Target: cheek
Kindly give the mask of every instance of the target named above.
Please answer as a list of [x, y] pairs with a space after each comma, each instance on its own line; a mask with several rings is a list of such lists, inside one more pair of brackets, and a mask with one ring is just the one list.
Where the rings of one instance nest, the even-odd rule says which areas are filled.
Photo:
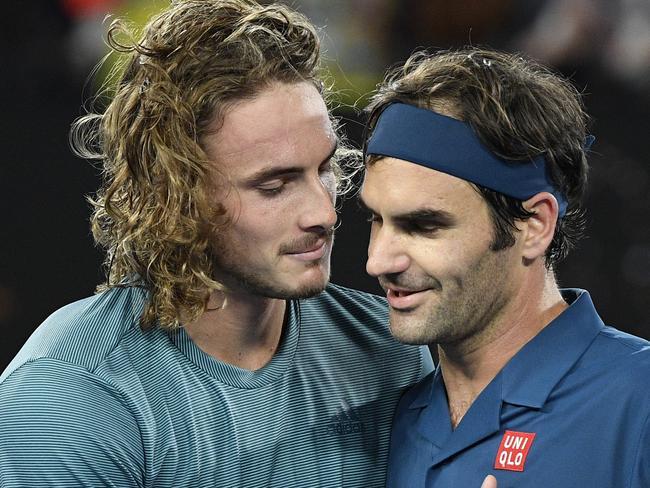
[[260, 215], [258, 218], [247, 218], [243, 216], [233, 225], [229, 232], [233, 241], [239, 242], [241, 247], [260, 246], [273, 240], [273, 226], [268, 219]]
[[[423, 239], [418, 247], [419, 249], [414, 256], [415, 260], [424, 272], [437, 279], [444, 280], [462, 281], [463, 277], [472, 272], [477, 263], [488, 249], [488, 243], [474, 243], [470, 248], [468, 245], [468, 240]], [[481, 245], [480, 250], [477, 244]]]
[[237, 241], [240, 242], [242, 247], [248, 247], [253, 246], [259, 248], [277, 245], [277, 241], [281, 238], [286, 229], [290, 207], [285, 203], [280, 203], [280, 199], [272, 199], [270, 200], [259, 198], [249, 201], [243, 201], [238, 220], [233, 224], [231, 232]]

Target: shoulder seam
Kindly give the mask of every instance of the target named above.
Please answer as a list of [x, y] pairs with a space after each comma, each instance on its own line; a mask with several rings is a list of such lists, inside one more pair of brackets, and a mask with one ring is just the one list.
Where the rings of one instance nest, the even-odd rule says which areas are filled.
[[[598, 333], [597, 336], [601, 336], [606, 339], [612, 340], [621, 345], [633, 351], [637, 352], [642, 350], [645, 348], [650, 347], [650, 344], [647, 344], [643, 347], [638, 347], [630, 343], [626, 338], [609, 336], [604, 333], [608, 330], [606, 328], [602, 328]], [[625, 332], [614, 329], [619, 332], [625, 333]], [[644, 339], [634, 335], [638, 339]], [[613, 329], [612, 326], [608, 328]]]

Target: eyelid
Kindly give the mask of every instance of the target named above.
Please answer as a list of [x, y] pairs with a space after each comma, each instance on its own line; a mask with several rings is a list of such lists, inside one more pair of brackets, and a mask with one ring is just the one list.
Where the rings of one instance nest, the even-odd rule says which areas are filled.
[[286, 181], [280, 178], [276, 178], [276, 179], [271, 180], [261, 183], [257, 185], [257, 188], [263, 190], [272, 190], [280, 188], [286, 184]]
[[300, 175], [297, 173], [289, 173], [280, 175], [268, 178], [255, 183], [253, 188], [264, 191], [268, 191], [282, 188], [289, 183], [297, 179]]
[[432, 233], [437, 231], [441, 229], [440, 224], [436, 222], [416, 221], [405, 221], [402, 225], [405, 230], [409, 232]]

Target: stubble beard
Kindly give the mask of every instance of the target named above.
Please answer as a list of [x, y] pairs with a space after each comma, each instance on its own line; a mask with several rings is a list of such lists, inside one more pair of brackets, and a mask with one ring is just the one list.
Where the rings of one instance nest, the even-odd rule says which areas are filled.
[[323, 267], [321, 280], [314, 279], [304, 285], [296, 287], [280, 283], [275, 279], [272, 271], [251, 269], [241, 264], [237, 257], [228, 255], [213, 259], [213, 267], [217, 281], [223, 282], [226, 287], [245, 291], [253, 295], [275, 299], [293, 300], [313, 297], [323, 292], [329, 282], [330, 272], [330, 254], [312, 263], [307, 263], [305, 267]]
[[391, 331], [400, 342], [415, 345], [438, 345], [442, 347], [466, 348], [463, 344], [470, 345], [475, 339], [481, 336], [507, 302], [505, 290], [505, 278], [497, 278], [504, 275], [502, 271], [506, 262], [504, 251], [495, 251], [489, 250], [470, 269], [475, 270], [461, 278], [445, 284], [438, 282], [440, 286], [432, 291], [436, 294], [433, 302], [422, 306], [422, 310], [406, 313], [390, 310]]

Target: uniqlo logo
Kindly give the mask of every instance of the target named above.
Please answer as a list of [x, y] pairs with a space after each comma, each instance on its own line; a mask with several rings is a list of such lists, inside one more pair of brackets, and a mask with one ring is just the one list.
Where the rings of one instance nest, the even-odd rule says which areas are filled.
[[524, 471], [524, 466], [528, 453], [536, 434], [523, 432], [509, 431], [505, 431], [496, 458], [494, 468], [497, 469], [515, 471]]

